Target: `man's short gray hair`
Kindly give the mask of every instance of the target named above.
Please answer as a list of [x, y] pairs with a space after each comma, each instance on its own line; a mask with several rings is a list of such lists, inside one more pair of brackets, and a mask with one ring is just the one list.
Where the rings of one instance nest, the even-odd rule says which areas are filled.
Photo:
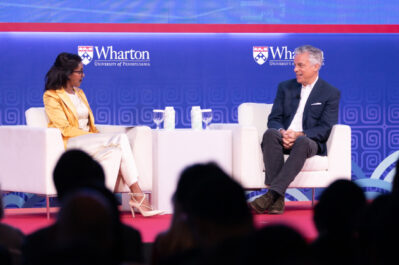
[[310, 45], [302, 45], [304, 46], [297, 47], [294, 51], [295, 55], [304, 53], [308, 53], [309, 55], [309, 61], [313, 64], [319, 64], [321, 67], [323, 60], [323, 52], [318, 48], [314, 47]]

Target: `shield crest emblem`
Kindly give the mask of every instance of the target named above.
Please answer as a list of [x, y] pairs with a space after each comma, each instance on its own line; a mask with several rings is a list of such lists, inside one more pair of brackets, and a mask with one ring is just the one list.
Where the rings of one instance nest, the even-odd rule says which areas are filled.
[[82, 59], [82, 63], [85, 65], [89, 64], [92, 61], [93, 57], [93, 46], [78, 46], [78, 54]]
[[254, 46], [253, 49], [253, 57], [256, 63], [257, 63], [260, 65], [264, 64], [267, 60], [268, 56], [268, 47], [266, 46]]

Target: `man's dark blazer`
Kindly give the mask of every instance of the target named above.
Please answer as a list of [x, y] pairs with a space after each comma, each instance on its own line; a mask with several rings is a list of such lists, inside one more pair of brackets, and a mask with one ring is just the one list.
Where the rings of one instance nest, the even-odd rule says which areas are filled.
[[[325, 81], [319, 78], [312, 90], [307, 101], [304, 109], [302, 125], [304, 134], [313, 140], [318, 144], [318, 155], [327, 155], [326, 143], [332, 128], [332, 126], [338, 122], [338, 116], [340, 95], [340, 91]], [[277, 94], [273, 104], [272, 110], [268, 120], [268, 128], [283, 129], [288, 129], [294, 117], [298, 107], [300, 99], [302, 85], [295, 80], [297, 79], [290, 79], [279, 84]]]

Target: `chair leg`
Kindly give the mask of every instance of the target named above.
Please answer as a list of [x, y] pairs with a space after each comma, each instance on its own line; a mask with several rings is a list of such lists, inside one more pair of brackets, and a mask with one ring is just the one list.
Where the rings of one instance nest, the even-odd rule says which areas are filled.
[[49, 197], [50, 196], [46, 195], [46, 209], [47, 219], [50, 219], [50, 202]]
[[314, 206], [315, 196], [315, 188], [312, 188], [312, 205], [311, 203], [312, 207]]

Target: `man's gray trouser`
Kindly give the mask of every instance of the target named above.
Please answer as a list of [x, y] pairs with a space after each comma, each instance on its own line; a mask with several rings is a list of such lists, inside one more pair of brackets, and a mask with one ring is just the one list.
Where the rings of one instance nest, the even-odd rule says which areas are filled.
[[[266, 172], [265, 183], [272, 190], [282, 195], [284, 195], [287, 188], [301, 170], [307, 158], [311, 157], [317, 154], [318, 148], [317, 143], [313, 140], [305, 136], [301, 136], [297, 138], [291, 150], [284, 150], [282, 143], [282, 135], [277, 129], [268, 129], [263, 136], [262, 144], [263, 158]], [[289, 157], [284, 164], [284, 155], [289, 153]]]

